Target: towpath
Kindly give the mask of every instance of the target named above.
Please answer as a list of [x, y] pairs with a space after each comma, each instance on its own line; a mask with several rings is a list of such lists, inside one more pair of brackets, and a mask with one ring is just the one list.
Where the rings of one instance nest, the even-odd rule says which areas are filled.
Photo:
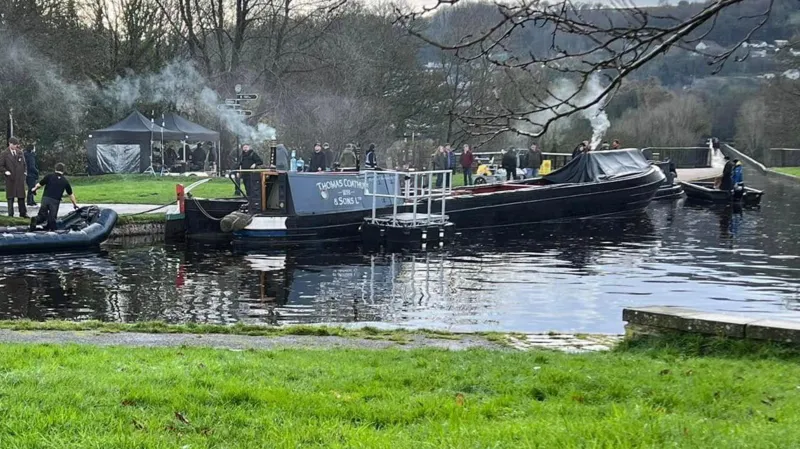
[[52, 331], [46, 330], [28, 331], [0, 330], [0, 343], [65, 344], [84, 344], [102, 346], [161, 347], [208, 347], [233, 350], [264, 349], [332, 349], [337, 348], [360, 349], [407, 349], [430, 348], [453, 350], [482, 349], [501, 350], [514, 350], [549, 349], [573, 353], [610, 350], [622, 336], [602, 335], [577, 336], [569, 334], [510, 334], [500, 338], [490, 339], [482, 335], [472, 334], [456, 334], [442, 338], [411, 334], [400, 334], [396, 337], [375, 339], [328, 336], [253, 336], [222, 334], [180, 334], [82, 331]]

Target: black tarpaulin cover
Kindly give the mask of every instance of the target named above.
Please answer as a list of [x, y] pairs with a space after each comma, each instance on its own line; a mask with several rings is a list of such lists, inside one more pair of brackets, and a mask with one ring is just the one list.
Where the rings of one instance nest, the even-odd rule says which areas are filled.
[[643, 172], [651, 166], [639, 149], [625, 149], [621, 150], [601, 151], [584, 153], [571, 160], [567, 165], [543, 177], [546, 180], [554, 184], [598, 182], [619, 177]]

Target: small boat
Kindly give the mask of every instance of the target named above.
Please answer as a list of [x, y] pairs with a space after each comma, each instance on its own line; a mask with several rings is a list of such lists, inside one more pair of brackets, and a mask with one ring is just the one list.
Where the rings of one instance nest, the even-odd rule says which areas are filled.
[[98, 246], [108, 238], [117, 222], [118, 216], [114, 210], [92, 206], [86, 206], [78, 209], [57, 220], [57, 231], [30, 231], [29, 226], [5, 227], [0, 227], [0, 254], [68, 251], [90, 249]]
[[733, 192], [716, 189], [713, 182], [681, 182], [688, 199], [699, 202], [721, 204], [737, 203], [746, 206], [754, 206], [759, 205], [764, 192], [748, 187], [744, 187], [744, 190], [740, 195]]

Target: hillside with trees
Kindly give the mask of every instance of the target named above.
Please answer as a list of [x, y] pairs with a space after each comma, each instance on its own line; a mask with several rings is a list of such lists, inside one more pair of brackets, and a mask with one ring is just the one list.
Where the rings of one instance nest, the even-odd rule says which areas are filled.
[[[265, 123], [277, 128], [278, 140], [303, 152], [317, 141], [328, 141], [337, 149], [351, 142], [376, 142], [381, 151], [391, 147], [394, 164], [423, 164], [430, 144], [471, 142], [485, 149], [527, 145], [529, 138], [503, 132], [493, 139], [481, 138], [471, 117], [487, 117], [528, 96], [548, 96], [554, 83], [575, 81], [575, 75], [555, 67], [509, 69], [495, 62], [522, 53], [579, 53], [592, 44], [590, 36], [560, 32], [551, 22], [521, 28], [493, 50], [490, 58], [443, 50], [409, 33], [392, 6], [333, 0], [212, 0], [203, 4], [186, 0], [10, 0], [0, 4], [0, 110], [14, 110], [16, 133], [28, 142], [36, 141], [46, 166], [58, 160], [69, 160], [73, 171], [82, 171], [82, 144], [90, 130], [104, 127], [127, 115], [134, 107], [154, 118], [164, 111], [178, 111], [208, 127], [225, 130], [223, 147], [230, 153], [236, 135], [226, 130], [211, 104], [232, 95], [236, 83], [260, 95], [248, 124]], [[630, 74], [603, 103], [611, 124], [606, 137], [622, 139], [627, 146], [690, 145], [711, 134], [735, 141], [753, 153], [766, 146], [800, 146], [800, 89], [790, 70], [800, 68], [800, 13], [794, 0], [733, 2], [710, 22]], [[490, 26], [502, 15], [493, 3], [471, 3], [439, 8], [419, 19], [425, 33], [436, 39], [457, 42]], [[587, 118], [571, 114], [538, 138], [548, 151], [568, 151], [592, 132]], [[655, 23], [667, 26], [700, 12], [704, 4], [683, 2], [645, 10]], [[624, 24], [634, 13], [587, 4], [569, 13], [590, 21]], [[745, 39], [771, 4], [770, 17], [723, 63], [713, 64], [716, 56]]]

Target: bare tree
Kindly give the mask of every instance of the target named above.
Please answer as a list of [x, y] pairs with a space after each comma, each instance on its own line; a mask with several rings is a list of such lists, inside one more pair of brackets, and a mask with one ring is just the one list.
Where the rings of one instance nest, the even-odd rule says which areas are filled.
[[[623, 80], [648, 62], [674, 48], [703, 53], [695, 45], [710, 33], [718, 16], [728, 8], [740, 4], [744, 0], [714, 0], [704, 4], [686, 17], [674, 17], [659, 14], [658, 9], [639, 8], [630, 0], [615, 0], [614, 8], [596, 9], [567, 0], [552, 3], [541, 0], [526, 0], [496, 3], [490, 25], [467, 29], [456, 39], [436, 35], [435, 30], [427, 29], [429, 13], [438, 9], [464, 3], [460, 0], [439, 0], [433, 5], [413, 12], [396, 8], [397, 19], [409, 32], [429, 44], [465, 61], [485, 60], [502, 70], [509, 82], [518, 86], [517, 93], [509, 100], [496, 96], [496, 107], [475, 111], [455, 112], [464, 123], [471, 124], [470, 134], [489, 139], [510, 131], [535, 138], [542, 135], [553, 122], [609, 100]], [[753, 20], [753, 26], [736, 43], [723, 51], [705, 55], [717, 70], [734, 57], [735, 52], [769, 19], [773, 0], [768, 0], [763, 11], [743, 18]], [[569, 77], [578, 87], [573, 92], [565, 94], [555, 92], [548, 83], [557, 77]], [[585, 91], [595, 73], [602, 76], [604, 87], [587, 98]], [[541, 31], [535, 41], [520, 46], [517, 40], [532, 30]], [[545, 88], [527, 89], [523, 81], [524, 77]]]
[[742, 146], [742, 149], [752, 155], [756, 155], [768, 146], [768, 141], [766, 133], [766, 128], [768, 117], [768, 112], [766, 104], [763, 98], [755, 97], [746, 101], [742, 106], [737, 117], [737, 132], [736, 139], [738, 145]]
[[630, 109], [613, 125], [611, 133], [614, 137], [638, 146], [694, 146], [705, 135], [709, 134], [711, 127], [711, 123], [709, 111], [700, 99], [694, 95], [678, 94], [659, 104]]

